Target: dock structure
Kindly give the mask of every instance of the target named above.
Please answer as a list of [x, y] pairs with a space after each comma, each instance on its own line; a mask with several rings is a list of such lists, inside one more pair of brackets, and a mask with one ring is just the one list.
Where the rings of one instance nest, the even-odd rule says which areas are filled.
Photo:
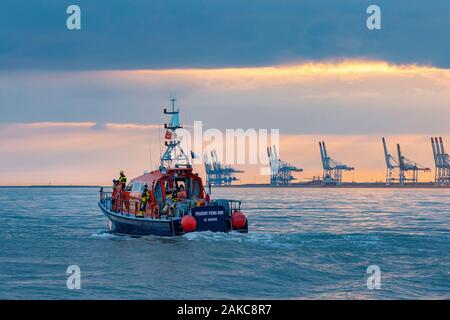
[[435, 166], [435, 183], [441, 185], [450, 185], [450, 157], [445, 151], [442, 137], [436, 138], [438, 137], [432, 137], [431, 140], [433, 154], [434, 158]]
[[343, 180], [343, 171], [353, 171], [355, 167], [350, 167], [335, 160], [328, 156], [328, 154], [324, 140], [318, 143], [319, 145], [323, 169], [323, 177], [322, 184], [341, 184]]
[[397, 148], [399, 168], [399, 175], [398, 179], [400, 184], [411, 183], [418, 183], [419, 179], [419, 172], [421, 171], [425, 172], [429, 172], [430, 168], [425, 167], [407, 158], [403, 155], [401, 151], [400, 144], [397, 144]]
[[399, 176], [395, 174], [395, 169], [399, 169], [399, 163], [398, 159], [394, 158], [388, 151], [385, 138], [383, 136], [382, 140], [385, 158], [387, 170], [386, 168], [386, 185], [389, 185], [394, 182], [398, 182], [399, 180]]
[[293, 181], [297, 179], [291, 174], [294, 172], [302, 172], [303, 169], [292, 165], [280, 159], [275, 146], [274, 144], [273, 147], [268, 147], [267, 152], [269, 159], [270, 167], [271, 171], [270, 186], [286, 186], [292, 184]]
[[236, 170], [230, 166], [223, 165], [218, 159], [217, 155], [216, 150], [211, 150], [211, 161], [209, 158], [207, 153], [204, 154], [204, 160], [206, 175], [207, 176], [206, 183], [213, 186], [228, 186], [232, 184], [232, 182], [240, 180], [233, 175], [236, 173], [241, 173], [245, 171]]

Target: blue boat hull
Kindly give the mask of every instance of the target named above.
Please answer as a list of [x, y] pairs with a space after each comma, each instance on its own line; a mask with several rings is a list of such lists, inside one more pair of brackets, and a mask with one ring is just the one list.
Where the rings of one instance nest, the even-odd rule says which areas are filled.
[[[181, 218], [163, 219], [156, 219], [145, 217], [136, 217], [135, 215], [122, 212], [114, 212], [108, 209], [103, 202], [98, 202], [99, 207], [110, 221], [110, 231], [116, 234], [138, 236], [152, 235], [170, 237], [184, 234], [181, 224]], [[211, 217], [211, 213], [216, 213], [221, 211], [224, 207], [218, 206], [209, 208], [205, 207], [197, 210], [193, 210], [193, 215], [197, 221], [197, 231], [229, 232], [234, 231], [246, 233], [248, 230], [247, 225], [242, 229], [233, 231], [229, 217], [223, 216], [222, 219], [216, 217]], [[205, 216], [205, 211], [208, 214]]]
[[137, 218], [133, 215], [125, 213], [113, 212], [109, 210], [99, 202], [99, 206], [102, 211], [110, 221], [109, 227], [111, 232], [118, 234], [140, 236], [150, 235], [163, 236], [173, 236], [183, 234], [180, 223], [180, 219], [167, 220], [165, 219]]

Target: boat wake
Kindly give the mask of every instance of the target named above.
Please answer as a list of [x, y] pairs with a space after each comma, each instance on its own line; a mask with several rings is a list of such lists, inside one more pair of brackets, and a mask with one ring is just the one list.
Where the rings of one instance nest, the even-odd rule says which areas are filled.
[[119, 239], [124, 240], [129, 240], [134, 238], [126, 235], [122, 235], [116, 234], [106, 230], [101, 230], [103, 231], [99, 231], [93, 234], [91, 234], [91, 237], [96, 238], [102, 239], [106, 239], [119, 240]]
[[250, 233], [222, 233], [206, 231], [207, 232], [202, 232], [188, 233], [182, 236], [183, 238], [189, 241], [214, 242], [230, 242], [246, 244], [258, 245], [262, 245], [277, 248], [287, 248], [285, 249], [293, 248], [296, 244], [294, 240], [290, 235], [284, 235], [280, 233], [248, 232]]

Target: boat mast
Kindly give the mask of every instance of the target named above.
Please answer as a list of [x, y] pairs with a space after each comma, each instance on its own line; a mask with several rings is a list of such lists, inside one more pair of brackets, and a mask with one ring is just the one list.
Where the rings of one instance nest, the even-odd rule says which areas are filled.
[[179, 109], [175, 109], [175, 105], [176, 99], [171, 98], [171, 110], [169, 111], [164, 107], [164, 114], [170, 115], [171, 119], [169, 123], [164, 124], [164, 128], [166, 129], [165, 136], [166, 141], [165, 142], [166, 149], [164, 153], [161, 158], [161, 165], [160, 169], [173, 167], [190, 167], [189, 157], [185, 153], [180, 144], [181, 142], [178, 138], [176, 130], [183, 128], [179, 121]]

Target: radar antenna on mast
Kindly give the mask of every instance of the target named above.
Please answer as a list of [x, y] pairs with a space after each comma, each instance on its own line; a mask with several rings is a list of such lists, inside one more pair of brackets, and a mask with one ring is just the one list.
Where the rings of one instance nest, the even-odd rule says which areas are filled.
[[191, 167], [190, 163], [189, 158], [184, 151], [181, 146], [181, 142], [179, 139], [176, 130], [183, 128], [179, 120], [179, 109], [176, 109], [175, 106], [176, 99], [170, 99], [171, 103], [171, 110], [169, 111], [164, 107], [164, 114], [171, 115], [171, 119], [169, 123], [164, 124], [164, 128], [166, 129], [165, 136], [165, 143], [166, 149], [164, 153], [161, 158], [161, 162], [160, 169], [166, 169], [172, 167]]

